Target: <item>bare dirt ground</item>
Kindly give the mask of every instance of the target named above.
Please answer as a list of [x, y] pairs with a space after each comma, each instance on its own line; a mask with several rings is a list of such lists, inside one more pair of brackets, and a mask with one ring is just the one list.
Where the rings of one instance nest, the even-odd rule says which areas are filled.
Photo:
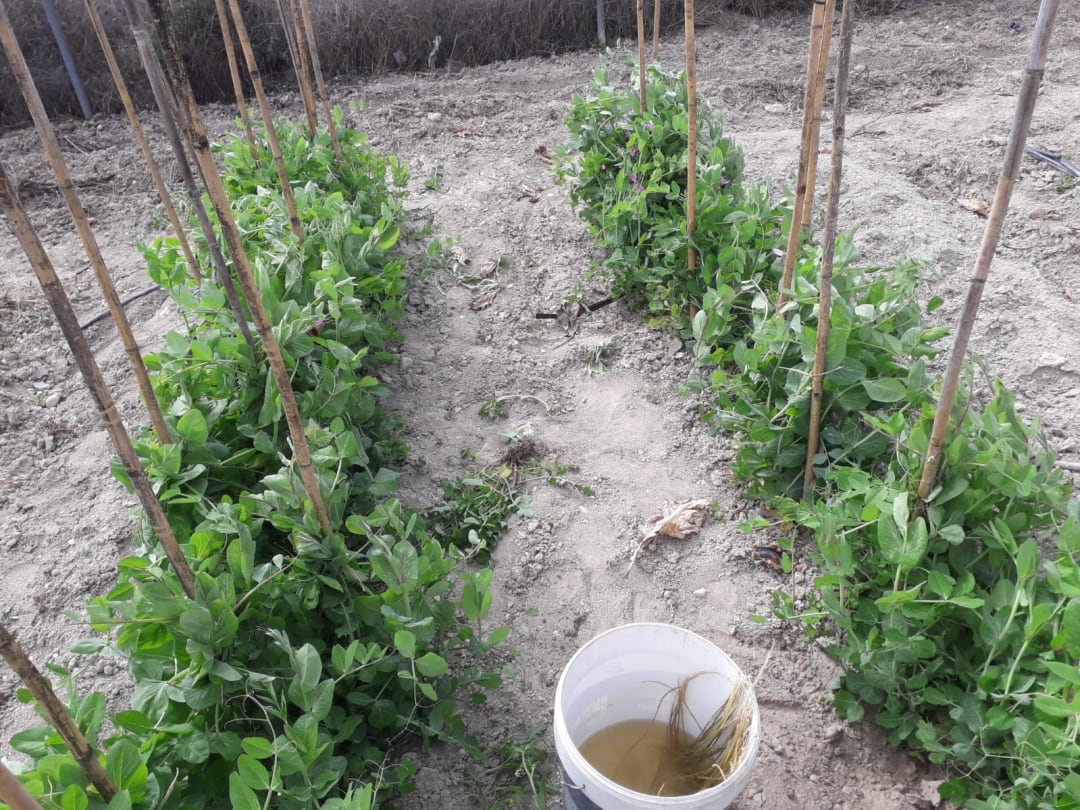
[[[756, 510], [724, 466], [734, 452], [731, 436], [712, 436], [699, 419], [705, 400], [678, 391], [698, 371], [676, 335], [648, 328], [617, 303], [587, 316], [574, 336], [533, 314], [553, 311], [570, 295], [603, 298], [604, 284], [588, 275], [598, 251], [535, 149], [564, 141], [563, 113], [600, 61], [592, 52], [424, 76], [402, 75], [333, 82], [334, 101], [349, 110], [349, 122], [412, 166], [410, 207], [417, 223], [433, 215], [436, 236], [454, 239], [455, 259], [429, 271], [411, 295], [398, 367], [388, 374], [413, 449], [401, 496], [414, 507], [438, 501], [441, 482], [496, 461], [505, 450], [502, 432], [529, 433], [597, 495], [541, 484], [530, 485], [534, 516], [516, 520], [494, 554], [495, 621], [511, 625], [517, 677], [507, 685], [512, 694], [471, 718], [486, 742], [550, 721], [557, 673], [577, 648], [596, 633], [629, 621], [677, 623], [713, 639], [757, 680], [764, 737], [754, 775], [737, 808], [876, 810], [937, 807], [936, 781], [944, 775], [892, 750], [870, 724], [843, 725], [829, 707], [835, 664], [793, 630], [751, 622], [751, 614], [767, 614], [772, 589], [810, 587], [805, 571], [786, 581], [752, 561], [750, 547], [768, 537], [745, 535], [737, 526]], [[992, 198], [1036, 12], [1035, 4], [988, 0], [911, 2], [889, 14], [858, 19], [841, 220], [869, 262], [886, 263], [910, 256], [931, 259], [923, 293], [944, 296], [943, 322], [955, 319], [984, 225], [959, 200]], [[108, 442], [17, 243], [4, 228], [0, 240], [0, 611], [38, 662], [73, 667], [80, 690], [102, 689], [122, 701], [127, 680], [111, 661], [74, 656], [67, 649], [85, 631], [65, 614], [111, 586], [117, 557], [130, 549], [133, 502], [108, 475]], [[1080, 310], [1073, 285], [1080, 248], [1080, 190], [1062, 174], [1026, 158], [972, 343], [1011, 387], [1029, 418], [1041, 417], [1050, 443], [1067, 462], [1080, 460]], [[807, 28], [804, 17], [758, 20], [732, 15], [699, 32], [700, 94], [724, 113], [727, 133], [746, 151], [747, 175], [790, 186], [797, 153]], [[164, 227], [124, 120], [59, 123], [62, 145], [123, 296], [148, 286], [135, 245]], [[20, 191], [83, 319], [99, 312], [101, 301], [32, 129], [0, 136], [0, 156], [19, 175]], [[1080, 161], [1080, 7], [1063, 5], [1029, 142]], [[436, 749], [420, 756], [419, 790], [404, 807], [453, 809], [486, 806], [466, 787], [464, 755]], [[691, 497], [715, 502], [717, 516], [692, 540], [657, 544], [631, 567], [641, 524], [666, 501]], [[133, 426], [143, 418], [112, 327], [101, 323], [87, 332]], [[149, 348], [174, 322], [166, 296], [157, 293], [129, 307], [139, 338]], [[0, 672], [0, 755], [12, 755], [6, 740], [34, 720], [14, 698], [15, 679]], [[480, 311], [469, 308], [476, 294], [459, 281], [492, 260], [501, 260], [494, 303]], [[521, 394], [496, 421], [479, 415], [485, 401]], [[660, 61], [673, 70], [682, 63], [681, 38], [664, 40]], [[230, 109], [210, 106], [207, 120], [218, 134], [232, 126]], [[296, 94], [282, 94], [276, 108], [296, 114]], [[615, 75], [626, 74], [620, 50], [611, 59]], [[603, 369], [593, 361], [605, 346]]]

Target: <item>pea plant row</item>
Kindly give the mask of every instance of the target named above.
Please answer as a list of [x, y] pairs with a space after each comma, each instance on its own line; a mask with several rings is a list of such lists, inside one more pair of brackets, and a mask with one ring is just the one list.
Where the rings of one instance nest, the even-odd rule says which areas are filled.
[[790, 204], [772, 199], [768, 183], [746, 183], [741, 152], [722, 134], [720, 115], [699, 100], [696, 223], [686, 238], [688, 111], [686, 78], [649, 67], [643, 105], [637, 85], [615, 88], [602, 68], [588, 91], [574, 99], [567, 117], [570, 136], [556, 163], [557, 176], [607, 253], [598, 271], [609, 278], [616, 294], [640, 307], [651, 321], [667, 323], [689, 341], [701, 366], [695, 384], [711, 404], [705, 419], [739, 437], [733, 472], [761, 502], [763, 516], [750, 527], [772, 526], [784, 547], [783, 565], [789, 571], [796, 548], [810, 555], [817, 571], [807, 610], [797, 610], [793, 590], [779, 589], [772, 595], [775, 617], [800, 624], [845, 666], [834, 703], [841, 717], [854, 721], [869, 713], [895, 744], [947, 769], [941, 795], [974, 810], [1063, 810], [1080, 806], [1080, 508], [1037, 427], [1019, 417], [1012, 396], [979, 358], [970, 363], [957, 399], [940, 474], [926, 500], [916, 497], [941, 383], [926, 367], [949, 330], [925, 318], [944, 302], [934, 295], [919, 305], [922, 264], [906, 260], [890, 267], [862, 267], [847, 235], [836, 242], [819, 442], [813, 450], [814, 486], [803, 494], [818, 311], [818, 266], [822, 250], [808, 239], [800, 244], [788, 301], [778, 295], [791, 218]]

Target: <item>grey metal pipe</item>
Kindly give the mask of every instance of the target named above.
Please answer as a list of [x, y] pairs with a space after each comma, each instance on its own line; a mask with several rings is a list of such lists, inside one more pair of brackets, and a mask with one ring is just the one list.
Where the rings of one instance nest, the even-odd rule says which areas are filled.
[[94, 114], [84, 85], [78, 73], [69, 45], [63, 32], [60, 19], [53, 0], [41, 0], [48, 22], [61, 54], [65, 67], [81, 108], [84, 118], [89, 119]]

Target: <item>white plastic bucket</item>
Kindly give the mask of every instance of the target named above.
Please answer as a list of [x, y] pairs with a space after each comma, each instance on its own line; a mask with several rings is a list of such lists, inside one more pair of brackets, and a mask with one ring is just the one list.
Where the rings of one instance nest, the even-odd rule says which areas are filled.
[[694, 721], [707, 722], [722, 705], [741, 673], [737, 665], [717, 645], [685, 629], [657, 622], [624, 625], [602, 633], [581, 647], [562, 671], [556, 691], [554, 715], [555, 746], [565, 775], [564, 802], [572, 810], [721, 810], [736, 799], [750, 776], [760, 740], [760, 719], [755, 699], [747, 749], [739, 766], [729, 779], [698, 793], [674, 797], [659, 797], [633, 791], [604, 776], [583, 757], [578, 748], [597, 731], [624, 720], [649, 719], [668, 720], [672, 699], [671, 690], [688, 677], [701, 672], [718, 673], [693, 679], [686, 688], [687, 730], [692, 736], [701, 730]]

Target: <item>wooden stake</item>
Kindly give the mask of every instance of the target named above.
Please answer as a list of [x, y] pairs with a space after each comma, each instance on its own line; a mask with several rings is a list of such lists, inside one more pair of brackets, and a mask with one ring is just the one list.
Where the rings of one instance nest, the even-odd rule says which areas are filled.
[[9, 21], [4, 3], [0, 0], [0, 40], [29, 109], [55, 175], [61, 192], [69, 209], [114, 321], [136, 378], [139, 390], [158, 441], [164, 445], [172, 440], [143, 361], [142, 355], [118, 296], [103, 257], [71, 179], [58, 142]]
[[833, 119], [832, 148], [826, 222], [823, 238], [821, 264], [819, 276], [819, 299], [815, 354], [812, 381], [811, 406], [806, 460], [804, 469], [803, 500], [810, 500], [813, 491], [814, 473], [814, 458], [817, 453], [819, 441], [824, 379], [826, 372], [826, 355], [831, 316], [831, 285], [833, 273], [834, 251], [838, 227], [838, 214], [844, 151], [850, 56], [853, 35], [852, 12], [855, 0], [843, 0], [840, 44], [837, 65]]
[[172, 203], [171, 198], [162, 178], [156, 161], [147, 141], [137, 114], [100, 17], [97, 12], [92, 0], [84, 0], [84, 4], [103, 52], [111, 75], [120, 97], [129, 121], [165, 211], [179, 243], [189, 269], [189, 273], [196, 283], [201, 282], [201, 272], [187, 239], [186, 232]]
[[298, 0], [304, 23], [310, 54], [310, 59], [315, 78], [320, 102], [327, 122], [327, 126], [334, 152], [339, 164], [344, 160], [324, 79], [318, 54], [317, 43], [312, 22], [308, 0]]
[[298, 57], [296, 70], [300, 91], [311, 136], [313, 140], [318, 130], [317, 115], [312, 84], [310, 55], [307, 36], [301, 12], [297, 0], [288, 0], [295, 34], [295, 45]]
[[12, 810], [42, 810], [41, 806], [30, 795], [22, 784], [0, 760], [0, 803], [6, 804]]
[[1014, 183], [1019, 170], [1045, 66], [1054, 21], [1060, 0], [1042, 0], [1026, 65], [1004, 161], [972, 277], [969, 282], [966, 297], [946, 371], [918, 490], [920, 501], [925, 505], [939, 470], [959, 381], [971, 333], [1008, 207]]
[[256, 151], [256, 144], [250, 120], [237, 60], [231, 27], [223, 0], [215, 0], [215, 7], [222, 35], [238, 110], [245, 133], [246, 139], [252, 148], [253, 158]]
[[298, 81], [300, 76], [299, 61], [295, 38], [295, 33], [290, 22], [290, 15], [285, 6], [286, 0], [276, 0], [275, 4], [278, 11], [279, 18], [286, 40], [286, 44], [290, 59], [290, 63], [293, 67], [295, 75]]
[[661, 0], [653, 0], [653, 28], [652, 51], [652, 60], [657, 61], [659, 53], [659, 44], [661, 13]]
[[804, 232], [808, 232], [812, 221], [813, 201], [816, 189], [817, 166], [819, 151], [819, 137], [828, 70], [829, 56], [835, 13], [835, 0], [828, 0], [824, 17], [816, 68], [816, 76], [814, 82], [815, 92], [810, 131], [811, 143], [808, 156], [807, 175], [807, 185], [801, 223]]
[[[815, 179], [810, 173], [811, 157], [817, 150], [818, 138], [815, 127], [820, 127], [820, 110], [815, 111], [819, 83], [824, 85], [824, 74], [818, 69], [823, 56], [827, 63], [828, 44], [823, 49], [825, 21], [833, 16], [835, 0], [814, 0], [812, 11], [801, 141], [794, 202], [778, 302], [778, 310], [788, 302], [788, 291], [792, 289], [792, 280], [803, 233], [802, 226], [808, 188], [813, 185]], [[813, 162], [816, 172], [816, 158]]]
[[118, 793], [116, 785], [105, 769], [93, 748], [82, 733], [67, 709], [54, 692], [50, 683], [35, 666], [18, 643], [14, 636], [4, 624], [0, 622], [0, 654], [36, 700], [90, 782], [107, 803]]
[[[229, 7], [232, 21], [235, 27], [255, 93], [269, 144], [273, 161], [277, 172], [293, 232], [302, 244], [304, 238], [294, 198], [283, 159], [273, 120], [273, 115], [268, 102], [245, 24], [243, 20], [237, 0], [229, 0]], [[159, 3], [153, 2], [151, 7], [157, 7]], [[194, 105], [193, 99], [190, 105], [184, 100], [186, 106]], [[178, 53], [173, 42], [173, 51]]]
[[157, 536], [188, 598], [194, 598], [194, 577], [135, 451], [92, 352], [59, 279], [18, 198], [14, 184], [9, 177], [6, 167], [0, 162], [0, 208], [27, 256], [71, 350], [118, 455]]
[[637, 12], [637, 28], [639, 67], [639, 88], [640, 108], [643, 114], [647, 110], [646, 91], [646, 82], [647, 78], [646, 71], [645, 29], [644, 18], [644, 0], [637, 0], [636, 8]]
[[[213, 159], [204, 125], [188, 83], [185, 69], [175, 42], [173, 30], [159, 0], [149, 0], [149, 6], [157, 21], [165, 48], [168, 73], [174, 85], [179, 84], [179, 97], [185, 108], [183, 120], [190, 142], [194, 144], [196, 158], [206, 186], [207, 193], [218, 217], [221, 231], [232, 256], [234, 269], [247, 301], [275, 381], [290, 434], [296, 462], [302, 482], [320, 526], [327, 534], [332, 531], [328, 513], [319, 489], [301, 416], [291, 384], [289, 374], [271, 324], [261, 300], [261, 295], [243, 246], [241, 235], [231, 211], [225, 189]], [[229, 0], [234, 14], [238, 11], [235, 0]], [[132, 15], [133, 26], [140, 25], [137, 15]], [[134, 6], [133, 0], [125, 0], [125, 5]], [[242, 23], [238, 23], [238, 33], [243, 31]], [[246, 31], [240, 37], [246, 43]]]
[[[191, 169], [177, 123], [176, 100], [164, 81], [158, 61], [146, 31], [140, 26], [135, 35], [137, 49], [162, 118], [164, 128], [210, 255], [216, 279], [225, 294], [240, 331], [255, 358], [258, 354], [257, 346], [248, 325], [248, 317], [239, 298]], [[194, 151], [190, 143], [189, 148]]]
[[688, 247], [688, 269], [692, 271], [696, 266], [696, 253], [693, 247], [693, 234], [696, 223], [697, 122], [696, 67], [694, 0], [684, 0], [684, 16], [686, 52], [688, 136], [687, 161], [686, 215], [687, 219], [686, 227]]

